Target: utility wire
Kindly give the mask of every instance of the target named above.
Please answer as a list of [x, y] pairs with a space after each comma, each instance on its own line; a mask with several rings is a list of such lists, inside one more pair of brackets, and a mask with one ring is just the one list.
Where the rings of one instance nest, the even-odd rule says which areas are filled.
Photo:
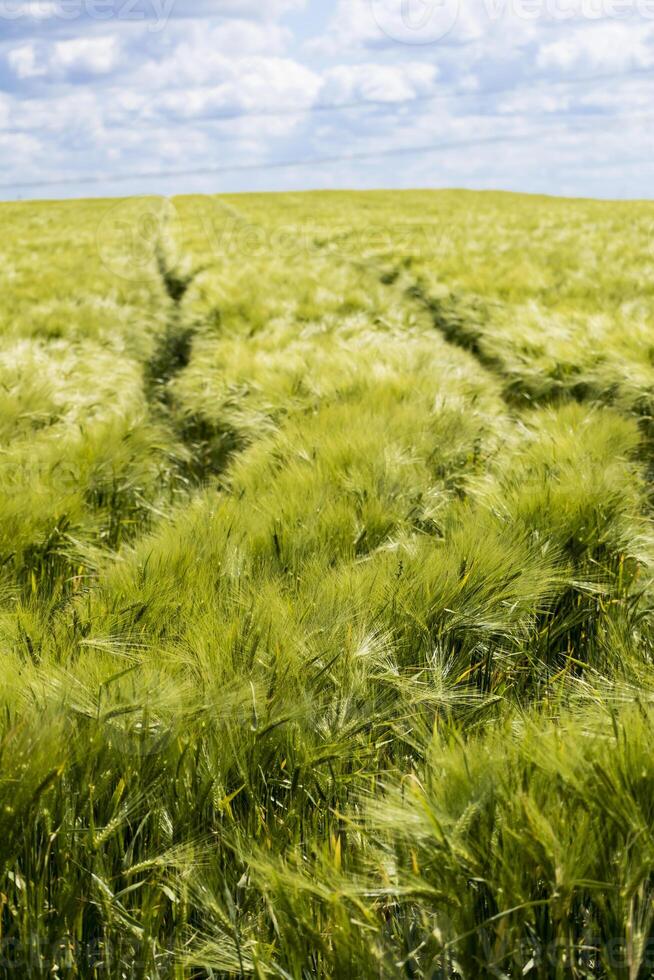
[[452, 148], [490, 144], [496, 144], [510, 140], [527, 140], [528, 136], [516, 137], [506, 135], [482, 138], [455, 140], [428, 145], [359, 152], [341, 155], [335, 155], [296, 160], [276, 161], [259, 164], [238, 164], [180, 170], [156, 171], [110, 175], [0, 183], [0, 189], [27, 189], [39, 187], [74, 185], [87, 185], [129, 181], [135, 179], [164, 179], [180, 177], [205, 176], [248, 171], [264, 171], [276, 169], [289, 169], [297, 167], [310, 167], [333, 163], [397, 156], [432, 153]]
[[[299, 160], [275, 161], [264, 164], [238, 164], [166, 171], [148, 171], [96, 176], [91, 175], [66, 178], [51, 178], [12, 182], [0, 182], [0, 190], [20, 190], [41, 187], [96, 185], [102, 183], [116, 183], [142, 179], [163, 179], [179, 177], [217, 175], [242, 171], [260, 171], [314, 166], [331, 163], [435, 152], [450, 148], [479, 145], [523, 139], [528, 137], [497, 136], [499, 137], [460, 140], [425, 146], [405, 147]], [[242, 118], [271, 117], [342, 111], [371, 106], [383, 107], [389, 110], [437, 101], [454, 101], [465, 98], [485, 98], [504, 93], [514, 93], [520, 96], [531, 93], [534, 89], [586, 85], [619, 79], [625, 80], [644, 76], [654, 78], [651, 69], [634, 69], [627, 72], [615, 72], [577, 78], [538, 81], [530, 89], [516, 89], [515, 84], [478, 91], [440, 92], [392, 102], [381, 100], [360, 100], [349, 102], [315, 105], [302, 108], [282, 107], [250, 111], [246, 110], [227, 114], [189, 117], [188, 122], [205, 121], [219, 122], [236, 120]]]
[[[523, 143], [534, 140], [534, 133], [518, 134], [507, 133], [489, 137], [457, 139], [432, 144], [360, 151], [347, 154], [338, 154], [300, 159], [273, 161], [265, 163], [240, 163], [184, 169], [131, 172], [124, 172], [116, 174], [94, 175], [0, 183], [0, 190], [22, 190], [45, 187], [78, 186], [118, 183], [144, 179], [153, 180], [200, 176], [215, 176], [224, 174], [244, 172], [262, 172], [274, 170], [313, 167], [336, 163], [344, 163], [362, 160], [425, 155], [460, 148], [507, 143]], [[652, 112], [643, 112], [620, 117], [620, 121], [631, 120], [653, 120]], [[598, 117], [584, 113], [581, 120], [596, 124]]]

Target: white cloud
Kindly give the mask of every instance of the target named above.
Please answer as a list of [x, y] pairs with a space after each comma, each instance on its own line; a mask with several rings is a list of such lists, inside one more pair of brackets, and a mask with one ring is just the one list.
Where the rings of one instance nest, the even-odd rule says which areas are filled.
[[10, 115], [10, 99], [4, 94], [0, 93], [0, 130], [6, 127], [8, 123]]
[[[417, 45], [407, 31], [420, 30], [420, 13], [441, 0], [409, 0], [411, 20], [402, 22], [401, 0], [268, 0], [174, 0], [166, 28], [153, 33], [152, 21], [127, 23], [117, 17], [101, 23], [89, 16], [64, 23], [51, 13], [46, 27], [32, 18], [27, 28], [0, 21], [0, 131], [22, 151], [9, 164], [19, 180], [27, 146], [40, 144], [30, 166], [70, 173], [194, 168], [377, 151], [380, 159], [310, 169], [228, 177], [222, 186], [292, 186], [292, 181], [342, 181], [354, 185], [460, 182], [457, 175], [488, 186], [537, 176], [538, 188], [556, 190], [557, 173], [575, 163], [560, 184], [583, 193], [584, 166], [599, 188], [604, 157], [592, 155], [593, 145], [608, 141], [607, 130], [623, 133], [622, 150], [644, 155], [639, 194], [647, 193], [648, 156], [627, 117], [636, 107], [642, 115], [650, 111], [652, 85], [645, 77], [630, 85], [626, 72], [654, 65], [654, 23], [642, 19], [584, 19], [580, 3], [607, 4], [611, 0], [542, 0], [545, 5], [573, 8], [574, 18], [564, 22], [552, 16], [524, 17], [523, 0], [442, 0], [460, 4], [450, 31], [432, 44]], [[445, 149], [432, 157], [384, 157], [385, 149], [489, 138], [505, 135], [506, 143]], [[610, 72], [625, 72], [625, 78], [604, 86], [566, 85], [566, 81]], [[171, 0], [138, 0], [139, 9], [170, 7]], [[551, 138], [557, 146], [550, 173], [543, 148]], [[355, 104], [341, 111], [312, 111], [335, 103]], [[619, 139], [606, 150], [620, 156]], [[127, 0], [114, 0], [115, 10]]]
[[363, 50], [392, 50], [397, 57], [414, 57], [417, 51], [434, 53], [433, 58], [449, 47], [457, 47], [493, 37], [495, 43], [504, 48], [523, 44], [534, 35], [536, 28], [532, 22], [517, 15], [513, 2], [508, 0], [338, 0], [326, 32], [316, 43], [316, 48], [326, 54], [335, 55], [339, 52]]
[[586, 24], [568, 32], [556, 41], [542, 45], [538, 53], [537, 64], [539, 68], [547, 70], [553, 69], [568, 72], [581, 70], [587, 72], [612, 71], [637, 68], [646, 68], [654, 65], [654, 28], [640, 24], [601, 23], [597, 24]]
[[425, 62], [413, 62], [408, 64], [390, 65], [367, 63], [352, 65], [339, 65], [331, 68], [325, 73], [321, 98], [324, 102], [343, 102], [354, 99], [394, 102], [408, 100], [431, 92], [439, 72], [436, 65]]
[[120, 55], [119, 43], [116, 37], [110, 35], [101, 37], [83, 38], [57, 42], [54, 47], [50, 61], [50, 69], [58, 73], [68, 74], [75, 73], [87, 73], [91, 75], [101, 75], [108, 74], [116, 68]]
[[[296, 62], [279, 58], [287, 46], [287, 33], [277, 25], [265, 26], [258, 24], [239, 21], [213, 25], [194, 25], [175, 32], [173, 40], [168, 38], [164, 51], [155, 48], [145, 53], [137, 50], [133, 52], [133, 85], [154, 94], [162, 89], [219, 84], [224, 80], [237, 80], [245, 93], [254, 82], [258, 95], [266, 96], [266, 88], [257, 86], [257, 77], [263, 73], [265, 83], [267, 79], [266, 65], [278, 64], [292, 75]], [[311, 72], [308, 68], [301, 66], [304, 72]], [[289, 83], [294, 88], [292, 76]]]
[[[276, 24], [268, 24], [240, 19], [226, 20], [209, 33], [211, 44], [214, 50], [239, 57], [249, 54], [278, 54], [285, 51], [293, 37], [290, 31]], [[201, 37], [196, 33], [195, 42], [206, 43], [207, 34], [206, 29], [199, 31]]]
[[45, 67], [37, 64], [36, 52], [33, 44], [24, 44], [9, 51], [7, 59], [10, 68], [18, 79], [23, 80], [37, 77], [45, 74]]
[[117, 68], [120, 60], [120, 46], [116, 36], [87, 37], [49, 43], [31, 43], [23, 44], [10, 50], [7, 56], [8, 65], [18, 80], [39, 79], [63, 80], [83, 76], [99, 76], [109, 74]]

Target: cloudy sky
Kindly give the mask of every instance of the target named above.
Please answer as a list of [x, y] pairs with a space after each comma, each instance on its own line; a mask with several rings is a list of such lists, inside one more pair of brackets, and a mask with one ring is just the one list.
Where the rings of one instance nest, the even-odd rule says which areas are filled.
[[652, 197], [654, 175], [654, 0], [26, 0], [0, 0], [0, 198], [293, 189], [319, 187], [475, 187], [602, 197]]

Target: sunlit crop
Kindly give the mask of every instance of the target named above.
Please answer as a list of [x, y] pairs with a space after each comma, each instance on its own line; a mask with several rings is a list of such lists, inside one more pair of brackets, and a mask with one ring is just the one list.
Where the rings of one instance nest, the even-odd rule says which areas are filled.
[[615, 977], [639, 980], [654, 975], [654, 532], [650, 483], [654, 469], [654, 206], [462, 193], [407, 192], [1, 205], [0, 395], [0, 865], [0, 975], [47, 978], [345, 978]]

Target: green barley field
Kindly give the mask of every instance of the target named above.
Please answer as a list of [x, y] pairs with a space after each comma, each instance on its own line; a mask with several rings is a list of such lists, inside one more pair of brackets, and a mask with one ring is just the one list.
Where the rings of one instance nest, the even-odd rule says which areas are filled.
[[649, 978], [654, 968], [654, 204], [574, 201], [512, 195], [422, 191], [159, 198], [0, 205], [0, 977], [190, 979], [232, 977], [346, 980], [385, 978]]

